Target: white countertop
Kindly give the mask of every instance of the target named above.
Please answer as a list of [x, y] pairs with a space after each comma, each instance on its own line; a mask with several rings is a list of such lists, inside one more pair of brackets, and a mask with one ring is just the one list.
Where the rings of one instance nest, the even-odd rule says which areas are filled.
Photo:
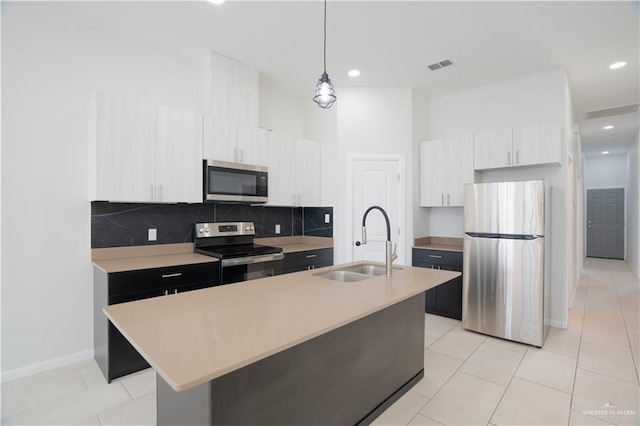
[[171, 387], [177, 391], [183, 391], [265, 358], [419, 294], [435, 286], [459, 276], [458, 272], [401, 266], [402, 270], [393, 270], [393, 277], [380, 276], [350, 283], [333, 281], [314, 275], [340, 267], [335, 266], [283, 275], [104, 307], [105, 314]]

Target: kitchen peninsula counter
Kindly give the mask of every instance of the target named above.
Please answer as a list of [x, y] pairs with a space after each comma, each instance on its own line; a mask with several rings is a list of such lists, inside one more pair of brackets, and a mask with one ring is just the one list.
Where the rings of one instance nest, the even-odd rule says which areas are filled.
[[112, 273], [157, 268], [177, 266], [203, 263], [218, 262], [217, 258], [196, 253], [194, 251], [192, 243], [180, 243], [178, 244], [169, 244], [142, 246], [118, 247], [92, 249], [92, 262], [94, 266], [107, 273]]
[[[264, 390], [265, 383], [280, 382], [290, 374], [303, 383], [308, 382], [307, 371], [317, 372], [325, 364], [327, 372], [345, 367], [349, 373], [355, 361], [359, 364], [382, 346], [381, 355], [374, 363], [377, 370], [386, 363], [395, 363], [406, 370], [405, 364], [413, 364], [410, 378], [422, 372], [424, 333], [424, 291], [461, 275], [456, 272], [399, 266], [395, 266], [392, 277], [378, 276], [355, 282], [339, 282], [316, 276], [321, 272], [342, 268], [334, 267], [283, 275], [104, 307], [104, 313], [158, 373], [158, 398], [170, 398], [158, 406], [158, 425], [183, 420], [172, 417], [181, 409], [167, 408], [183, 404], [185, 400], [198, 401], [214, 399], [216, 384], [223, 383], [226, 387], [217, 395], [233, 395], [234, 386], [242, 390], [233, 401], [217, 396], [218, 410], [229, 404], [243, 403], [242, 398], [251, 400], [245, 381], [256, 376], [274, 374], [278, 375], [256, 385], [256, 403], [268, 411], [274, 402], [262, 404], [269, 392]], [[314, 396], [310, 401], [334, 417], [340, 410]], [[411, 349], [404, 352], [394, 339], [407, 333]], [[359, 351], [351, 347], [355, 336], [363, 336], [363, 345], [375, 345]], [[189, 401], [185, 412], [211, 412], [211, 407], [194, 410]], [[231, 419], [237, 419], [237, 412], [246, 415], [248, 406], [242, 406]], [[394, 370], [386, 366], [378, 380], [383, 382], [388, 370]], [[347, 351], [324, 356], [321, 351]], [[228, 385], [229, 380], [242, 381], [241, 385]], [[199, 422], [216, 424], [215, 421], [199, 418]], [[410, 362], [400, 361], [402, 357], [411, 355]], [[294, 372], [296, 365], [302, 365], [301, 372]], [[405, 370], [401, 385], [408, 380]], [[309, 415], [315, 419], [321, 417], [318, 413]], [[305, 392], [291, 392], [298, 397]], [[171, 419], [159, 420], [167, 414]], [[259, 418], [271, 418], [268, 413]], [[341, 419], [353, 418], [346, 415]]]

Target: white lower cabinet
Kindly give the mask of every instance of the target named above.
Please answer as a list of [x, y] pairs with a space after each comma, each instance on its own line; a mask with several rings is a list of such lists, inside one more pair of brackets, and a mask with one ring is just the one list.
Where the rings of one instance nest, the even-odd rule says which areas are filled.
[[442, 139], [420, 142], [420, 181], [421, 207], [463, 206], [464, 196], [464, 184], [474, 182], [473, 156], [473, 136], [469, 134]]
[[195, 113], [159, 105], [110, 93], [98, 92], [94, 98], [91, 115], [90, 173], [90, 200], [121, 202], [202, 202], [202, 160], [201, 156], [202, 126], [201, 116]]
[[320, 143], [271, 131], [268, 135], [268, 148], [269, 188], [269, 198], [268, 205], [275, 206], [320, 206]]
[[483, 170], [523, 166], [544, 165], [561, 165], [562, 136], [561, 131], [561, 123], [557, 121], [518, 126], [512, 128], [474, 133], [474, 165], [476, 170]]

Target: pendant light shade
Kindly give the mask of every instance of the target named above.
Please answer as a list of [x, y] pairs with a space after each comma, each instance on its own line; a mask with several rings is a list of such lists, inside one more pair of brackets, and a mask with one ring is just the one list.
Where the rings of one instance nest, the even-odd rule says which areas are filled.
[[335, 91], [328, 75], [325, 71], [322, 75], [317, 84], [316, 88], [315, 95], [313, 99], [320, 107], [326, 109], [331, 107], [336, 100]]
[[315, 93], [313, 99], [320, 107], [325, 109], [329, 108], [333, 105], [337, 98], [335, 95], [335, 91], [326, 70], [326, 11], [327, 1], [325, 0], [324, 5], [324, 70], [320, 78], [317, 83]]

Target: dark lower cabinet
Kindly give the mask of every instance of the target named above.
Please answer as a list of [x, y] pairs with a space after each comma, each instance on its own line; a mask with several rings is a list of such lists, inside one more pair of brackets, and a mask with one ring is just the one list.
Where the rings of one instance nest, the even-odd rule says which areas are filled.
[[[445, 283], [425, 292], [425, 312], [460, 320], [462, 319], [462, 276]], [[463, 262], [463, 256], [461, 252], [456, 252], [436, 250], [418, 249], [414, 248], [412, 252], [412, 265], [418, 267], [448, 270], [462, 272]]]
[[111, 273], [106, 273], [98, 268], [94, 268], [94, 342], [95, 358], [104, 375], [109, 383], [114, 379], [149, 367], [149, 365], [137, 351], [106, 317], [102, 310], [104, 306], [179, 293], [218, 285], [219, 267], [217, 262], [210, 262], [198, 264]]
[[296, 272], [334, 265], [333, 264], [333, 248], [327, 248], [325, 249], [320, 249], [289, 253], [285, 253], [283, 268], [283, 273], [289, 273]]

